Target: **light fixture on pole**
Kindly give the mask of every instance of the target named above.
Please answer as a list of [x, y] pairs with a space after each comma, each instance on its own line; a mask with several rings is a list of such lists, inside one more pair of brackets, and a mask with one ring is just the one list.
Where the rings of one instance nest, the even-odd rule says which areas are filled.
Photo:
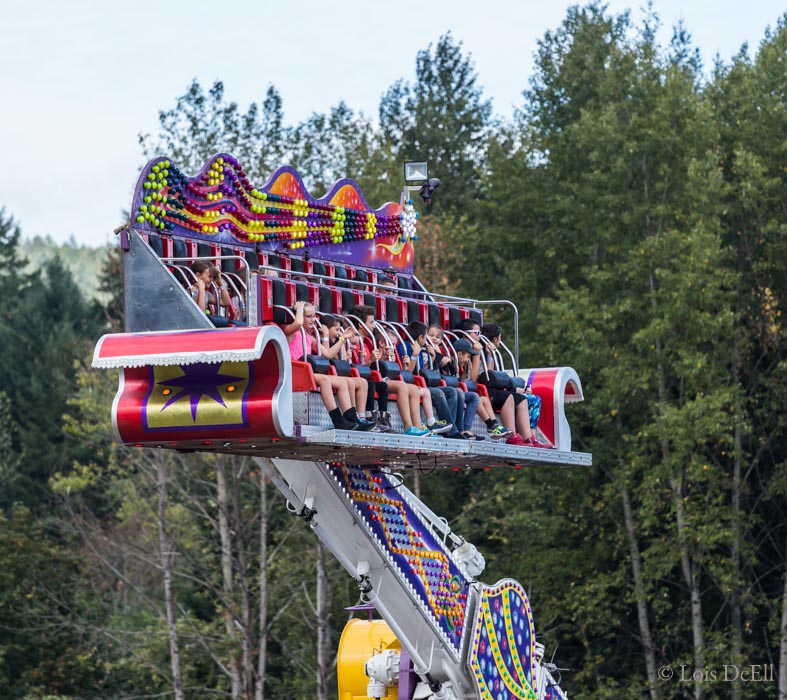
[[428, 161], [409, 161], [404, 163], [404, 180], [409, 185], [414, 185], [417, 183], [422, 183], [428, 180]]
[[430, 204], [435, 191], [441, 184], [438, 178], [429, 178], [428, 173], [428, 161], [409, 161], [404, 163], [404, 172], [405, 186], [403, 190], [401, 201], [402, 207], [410, 201], [410, 194], [414, 191], [418, 191], [422, 201], [426, 204]]

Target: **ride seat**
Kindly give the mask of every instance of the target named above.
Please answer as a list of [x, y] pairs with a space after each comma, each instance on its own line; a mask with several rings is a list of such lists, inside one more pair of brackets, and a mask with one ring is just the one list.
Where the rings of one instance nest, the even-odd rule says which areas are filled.
[[[322, 276], [326, 276], [326, 269], [324, 264], [320, 262], [312, 262], [311, 265], [312, 268], [311, 272], [316, 275]], [[326, 280], [320, 279], [315, 281], [315, 283], [322, 285], [326, 284]]]
[[333, 312], [332, 289], [326, 286], [320, 285], [318, 288], [318, 306], [320, 313], [324, 313], [329, 314]]
[[434, 303], [427, 303], [428, 313], [428, 324], [432, 325], [436, 324], [439, 325], [445, 329], [441, 322], [440, 310], [438, 305]]
[[340, 265], [336, 265], [334, 271], [333, 277], [336, 281], [335, 282], [336, 286], [344, 287], [348, 286], [347, 280], [349, 276], [345, 267]]
[[197, 259], [208, 260], [211, 256], [211, 247], [206, 243], [197, 243]]
[[[221, 273], [234, 272], [236, 268], [236, 261], [231, 259], [227, 259], [221, 258]], [[220, 252], [221, 256], [230, 256], [239, 254], [239, 251], [226, 247], [222, 247]]]
[[255, 251], [247, 250], [244, 252], [244, 256], [247, 265], [250, 270], [255, 270], [259, 268], [259, 262], [258, 255]]
[[163, 248], [161, 238], [158, 234], [152, 233], [149, 234], [148, 243], [151, 248], [156, 254], [159, 257], [163, 257]]
[[448, 307], [449, 322], [449, 326], [451, 329], [456, 328], [463, 317], [462, 316], [459, 308], [451, 306], [453, 307]]
[[426, 303], [420, 301], [410, 300], [407, 303], [409, 321], [417, 320], [423, 323], [429, 324], [429, 309]]
[[[178, 258], [186, 258], [190, 257], [189, 254], [188, 247], [185, 240], [176, 237], [173, 241], [173, 257]], [[182, 261], [180, 264], [184, 264]]]

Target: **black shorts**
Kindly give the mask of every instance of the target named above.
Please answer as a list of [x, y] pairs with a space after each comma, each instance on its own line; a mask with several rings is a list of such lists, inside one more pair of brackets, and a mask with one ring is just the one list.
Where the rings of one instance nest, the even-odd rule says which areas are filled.
[[497, 412], [501, 410], [506, 401], [512, 394], [506, 390], [487, 387], [487, 389], [493, 410]]

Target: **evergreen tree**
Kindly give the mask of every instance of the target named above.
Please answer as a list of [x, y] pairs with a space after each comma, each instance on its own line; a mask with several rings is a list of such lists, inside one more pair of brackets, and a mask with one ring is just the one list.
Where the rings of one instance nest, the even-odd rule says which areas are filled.
[[195, 175], [213, 154], [227, 152], [237, 157], [253, 182], [263, 184], [273, 170], [281, 165], [287, 151], [290, 131], [283, 125], [283, 104], [280, 94], [271, 84], [260, 104], [251, 103], [245, 113], [241, 113], [237, 103], [225, 101], [223, 81], [215, 81], [206, 95], [200, 83], [195, 78], [185, 94], [176, 99], [176, 107], [159, 112], [160, 132], [154, 137], [149, 134], [140, 134], [139, 141], [146, 157], [167, 156], [185, 173]]
[[491, 128], [491, 101], [484, 100], [471, 57], [463, 53], [462, 46], [448, 33], [440, 38], [435, 46], [419, 52], [416, 59], [416, 78], [414, 84], [398, 81], [383, 96], [379, 109], [379, 119], [384, 148], [391, 152], [390, 167], [392, 172], [400, 172], [405, 160], [429, 160], [430, 176], [441, 178], [441, 187], [431, 206], [434, 213], [448, 212], [460, 215], [481, 190], [485, 164], [486, 140]]
[[55, 257], [19, 297], [10, 321], [0, 328], [0, 344], [2, 348], [2, 368], [17, 440], [13, 447], [24, 457], [15, 487], [2, 493], [0, 503], [7, 505], [18, 499], [39, 506], [47, 488], [47, 479], [61, 467], [68, 464], [71, 445], [67, 444], [62, 429], [62, 417], [65, 412], [66, 402], [75, 390], [75, 360], [89, 355], [91, 347], [102, 330], [102, 312], [97, 304], [87, 304], [67, 269]]
[[[732, 655], [743, 663], [755, 656], [750, 645], [758, 630], [773, 630], [773, 641], [779, 645], [779, 692], [787, 695], [787, 555], [784, 545], [787, 522], [783, 512], [787, 434], [785, 395], [785, 337], [781, 315], [787, 288], [782, 261], [787, 253], [787, 219], [784, 208], [786, 187], [784, 126], [786, 122], [784, 55], [787, 50], [787, 15], [781, 15], [774, 30], [768, 30], [754, 61], [744, 46], [729, 66], [718, 64], [707, 92], [721, 129], [719, 156], [727, 185], [723, 219], [725, 240], [733, 252], [736, 277], [736, 320], [732, 377], [735, 386], [733, 444], [728, 459], [732, 490], [733, 523], [729, 557], [736, 568], [723, 587], [728, 605]], [[763, 600], [758, 593], [768, 600], [782, 600], [781, 606]], [[734, 700], [742, 695], [735, 689]]]

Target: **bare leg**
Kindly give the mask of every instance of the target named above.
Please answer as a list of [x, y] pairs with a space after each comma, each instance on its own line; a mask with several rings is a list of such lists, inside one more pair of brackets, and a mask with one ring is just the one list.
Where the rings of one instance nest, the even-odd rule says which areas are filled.
[[365, 413], [368, 394], [368, 384], [365, 379], [358, 377], [349, 378], [354, 395], [355, 401], [355, 406], [357, 411], [361, 416]]
[[336, 408], [337, 406], [334, 396], [331, 382], [328, 375], [315, 374], [314, 378], [320, 392], [321, 397], [327, 410], [330, 411]]
[[[413, 426], [411, 410], [411, 395], [407, 385], [403, 382], [394, 380], [388, 382], [389, 392], [395, 392], [397, 405], [403, 425], [405, 431]], [[416, 406], [418, 405], [416, 394]]]
[[350, 396], [349, 385], [342, 377], [326, 375], [331, 383], [332, 388], [336, 390], [336, 398], [339, 407], [343, 413], [352, 408], [352, 401]]
[[420, 427], [421, 421], [421, 415], [420, 392], [419, 388], [413, 385], [406, 385], [409, 398], [410, 413], [412, 422], [415, 427]]
[[494, 411], [492, 410], [491, 403], [487, 396], [479, 396], [479, 404], [477, 413], [482, 420], [486, 421], [490, 419], [494, 419]]
[[420, 396], [426, 420], [428, 422], [434, 419], [434, 415], [431, 397], [428, 388], [420, 388], [416, 387]]
[[532, 438], [533, 434], [529, 424], [530, 421], [527, 401], [521, 401], [516, 408], [516, 419], [517, 431], [525, 439]]
[[516, 432], [514, 405], [513, 396], [509, 396], [506, 400], [500, 412], [501, 418], [500, 422], [511, 431]]

